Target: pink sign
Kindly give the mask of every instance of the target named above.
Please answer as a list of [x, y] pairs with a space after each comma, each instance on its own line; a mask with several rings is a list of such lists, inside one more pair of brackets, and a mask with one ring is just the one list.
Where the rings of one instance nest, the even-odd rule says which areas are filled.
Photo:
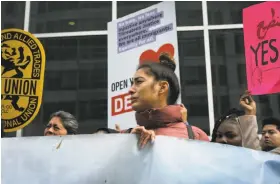
[[245, 46], [246, 66], [248, 88], [254, 96], [255, 95], [278, 93], [280, 92], [280, 24], [280, 2], [265, 2], [243, 9], [244, 42]]

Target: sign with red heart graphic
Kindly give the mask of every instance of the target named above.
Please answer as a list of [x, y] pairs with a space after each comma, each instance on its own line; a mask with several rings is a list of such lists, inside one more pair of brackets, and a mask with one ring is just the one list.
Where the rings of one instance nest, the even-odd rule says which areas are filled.
[[160, 47], [157, 52], [153, 51], [155, 50], [149, 49], [143, 52], [140, 56], [139, 60], [139, 64], [141, 64], [146, 61], [150, 61], [159, 62], [159, 58], [160, 54], [164, 52], [169, 54], [170, 56], [174, 57], [174, 54], [175, 50], [172, 44], [168, 43], [169, 44], [165, 44]]
[[[118, 123], [122, 129], [134, 127], [137, 125], [135, 118], [135, 113], [132, 108], [133, 101], [131, 101], [131, 96], [128, 92], [133, 82], [133, 77], [136, 71], [137, 66], [146, 61], [150, 61], [159, 62], [159, 58], [162, 53], [167, 53], [172, 56], [177, 65], [174, 72], [179, 77], [178, 45], [177, 40], [175, 2], [165, 1], [131, 14], [108, 23], [108, 128], [114, 128], [116, 123]], [[182, 102], [179, 95], [178, 103]]]

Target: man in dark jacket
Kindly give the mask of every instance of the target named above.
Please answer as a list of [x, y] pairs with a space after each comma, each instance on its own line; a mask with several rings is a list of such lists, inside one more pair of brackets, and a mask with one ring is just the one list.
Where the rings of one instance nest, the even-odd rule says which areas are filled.
[[261, 146], [263, 151], [267, 151], [273, 153], [280, 154], [280, 120], [276, 118], [271, 117], [263, 120], [262, 136], [261, 141]]

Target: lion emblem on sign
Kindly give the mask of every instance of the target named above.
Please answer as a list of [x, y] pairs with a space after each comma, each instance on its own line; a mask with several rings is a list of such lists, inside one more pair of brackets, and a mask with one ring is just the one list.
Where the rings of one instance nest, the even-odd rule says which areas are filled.
[[[6, 74], [6, 73], [10, 71], [14, 71], [15, 73], [12, 72], [12, 74], [5, 77], [16, 78], [22, 78], [23, 76], [23, 71], [29, 64], [31, 60], [30, 56], [25, 56], [24, 51], [24, 47], [12, 47], [5, 43], [4, 43], [2, 44], [1, 45], [1, 65], [3, 69], [1, 73], [2, 76]], [[19, 96], [13, 95], [1, 95], [1, 100], [11, 100], [11, 104], [15, 110], [22, 111], [25, 109], [23, 107], [19, 107], [18, 104]]]

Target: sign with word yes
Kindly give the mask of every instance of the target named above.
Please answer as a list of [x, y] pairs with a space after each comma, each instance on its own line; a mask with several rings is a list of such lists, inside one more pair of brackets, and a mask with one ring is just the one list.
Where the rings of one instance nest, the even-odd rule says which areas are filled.
[[243, 9], [244, 40], [245, 48], [246, 64], [246, 68], [248, 88], [253, 95], [259, 95], [276, 93], [280, 93], [280, 57], [279, 53], [280, 49], [280, 2], [266, 2], [251, 6], [247, 8]]

